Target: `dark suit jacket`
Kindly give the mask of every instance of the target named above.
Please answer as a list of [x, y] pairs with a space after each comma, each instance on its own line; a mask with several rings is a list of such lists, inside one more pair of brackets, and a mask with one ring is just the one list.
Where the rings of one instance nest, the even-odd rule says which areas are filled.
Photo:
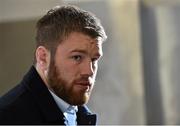
[[[62, 113], [56, 104], [53, 98], [44, 83], [34, 67], [32, 66], [28, 73], [26, 74], [21, 82], [21, 83], [11, 90], [6, 94], [0, 98], [0, 124], [57, 124], [64, 125], [64, 117]], [[86, 106], [78, 106], [77, 119], [78, 126], [79, 125], [95, 125], [96, 123], [96, 115], [91, 113], [87, 108]]]

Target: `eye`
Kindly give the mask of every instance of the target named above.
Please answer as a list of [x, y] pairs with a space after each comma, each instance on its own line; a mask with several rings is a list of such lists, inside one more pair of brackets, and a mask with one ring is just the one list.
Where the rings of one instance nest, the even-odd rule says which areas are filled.
[[82, 56], [80, 55], [76, 55], [71, 57], [76, 61], [80, 61], [82, 58]]

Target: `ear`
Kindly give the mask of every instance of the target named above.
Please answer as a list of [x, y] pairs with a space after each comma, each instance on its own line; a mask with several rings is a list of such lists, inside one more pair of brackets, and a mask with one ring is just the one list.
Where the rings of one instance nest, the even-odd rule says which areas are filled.
[[37, 67], [38, 67], [43, 71], [49, 70], [48, 69], [50, 62], [50, 54], [49, 50], [48, 50], [43, 46], [39, 46], [36, 50], [35, 56], [36, 54]]

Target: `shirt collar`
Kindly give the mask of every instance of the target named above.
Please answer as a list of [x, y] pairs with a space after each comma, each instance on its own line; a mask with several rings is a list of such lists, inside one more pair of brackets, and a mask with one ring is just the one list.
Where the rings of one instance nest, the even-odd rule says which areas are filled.
[[76, 106], [72, 106], [60, 98], [54, 93], [50, 90], [49, 90], [54, 99], [56, 103], [59, 108], [63, 113], [67, 111], [69, 107], [73, 107], [77, 113], [78, 110], [78, 107]]

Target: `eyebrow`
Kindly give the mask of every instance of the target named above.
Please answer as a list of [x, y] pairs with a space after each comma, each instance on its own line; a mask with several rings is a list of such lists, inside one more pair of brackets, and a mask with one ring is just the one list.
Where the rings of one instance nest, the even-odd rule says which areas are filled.
[[78, 52], [82, 53], [87, 54], [87, 51], [79, 49], [75, 49], [75, 50], [70, 51], [70, 53], [77, 52]]
[[[86, 51], [82, 49], [76, 49], [71, 51], [70, 52], [70, 53], [79, 52], [79, 53], [88, 54], [87, 51]], [[97, 56], [101, 57], [103, 55], [99, 53], [96, 53], [96, 57]]]

